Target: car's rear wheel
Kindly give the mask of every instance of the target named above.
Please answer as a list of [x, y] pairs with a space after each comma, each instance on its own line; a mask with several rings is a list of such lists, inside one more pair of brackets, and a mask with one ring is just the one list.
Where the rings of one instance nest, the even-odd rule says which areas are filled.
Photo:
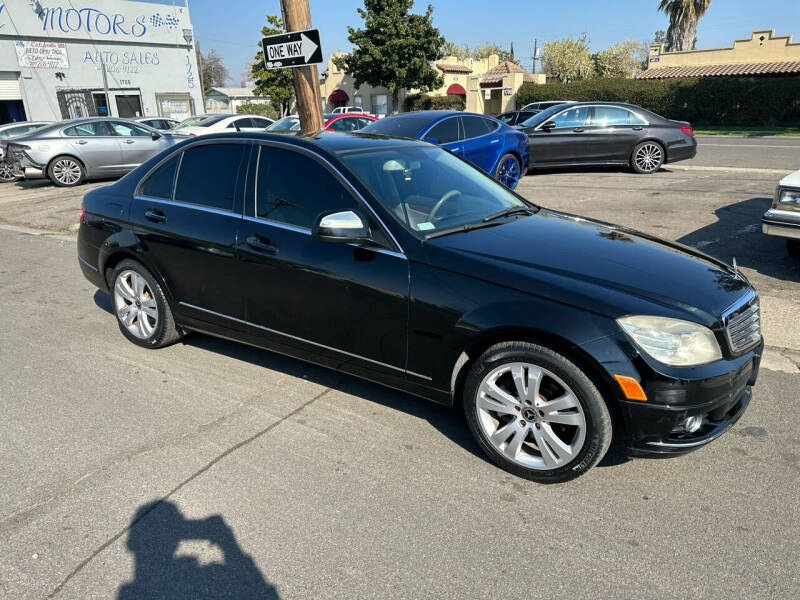
[[787, 245], [787, 249], [789, 254], [796, 259], [800, 260], [800, 240], [796, 239], [787, 239], [786, 241]]
[[58, 156], [49, 164], [47, 172], [48, 176], [55, 185], [61, 187], [71, 187], [76, 186], [82, 183], [85, 177], [85, 169], [79, 160], [70, 156]]
[[501, 158], [495, 175], [496, 179], [511, 189], [514, 189], [518, 184], [521, 174], [521, 167], [519, 159], [512, 154], [508, 153]]
[[112, 304], [119, 327], [124, 336], [137, 345], [148, 348], [160, 348], [176, 342], [181, 336], [176, 327], [172, 313], [162, 289], [150, 272], [139, 263], [131, 260], [124, 260], [114, 268], [111, 279]]
[[12, 163], [7, 160], [0, 160], [0, 182], [12, 182], [18, 178], [18, 175], [16, 174]]
[[637, 173], [644, 174], [650, 174], [660, 169], [664, 162], [665, 157], [664, 148], [658, 142], [650, 141], [646, 141], [637, 145], [634, 150], [631, 157], [631, 166]]
[[567, 357], [547, 347], [523, 342], [506, 342], [489, 347], [472, 365], [465, 381], [463, 405], [467, 421], [474, 437], [493, 462], [511, 473], [542, 483], [563, 482], [579, 476], [594, 466], [605, 454], [611, 442], [611, 419], [603, 397], [587, 375]]

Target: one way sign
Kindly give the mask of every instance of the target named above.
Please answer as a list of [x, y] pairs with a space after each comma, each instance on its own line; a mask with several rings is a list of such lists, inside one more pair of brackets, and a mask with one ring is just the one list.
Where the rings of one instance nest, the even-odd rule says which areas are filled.
[[322, 63], [322, 51], [320, 45], [320, 37], [318, 29], [310, 29], [302, 31], [298, 31], [266, 37], [262, 39], [262, 46], [264, 53], [265, 65], [267, 69], [296, 67]]

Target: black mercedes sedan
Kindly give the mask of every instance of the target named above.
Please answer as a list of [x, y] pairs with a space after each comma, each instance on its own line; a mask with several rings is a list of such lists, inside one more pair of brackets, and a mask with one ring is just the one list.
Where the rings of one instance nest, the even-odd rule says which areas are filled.
[[528, 135], [529, 153], [529, 170], [570, 166], [600, 166], [627, 165], [640, 174], [653, 174], [665, 164], [693, 158], [697, 151], [697, 144], [691, 125], [687, 122], [670, 120], [635, 105], [622, 103], [582, 102], [552, 106], [516, 126]]
[[633, 453], [667, 455], [693, 450], [719, 437], [737, 421], [750, 401], [763, 346], [757, 293], [738, 270], [691, 248], [612, 225], [535, 206], [454, 154], [423, 141], [356, 134], [325, 133], [294, 137], [263, 133], [230, 133], [191, 138], [158, 155], [113, 184], [86, 193], [80, 220], [78, 260], [85, 278], [109, 293], [120, 331], [132, 343], [154, 350], [195, 331], [240, 341], [336, 369], [443, 404], [461, 406], [472, 434], [491, 460], [514, 474], [541, 482], [565, 481], [583, 474], [601, 459], [617, 435]]

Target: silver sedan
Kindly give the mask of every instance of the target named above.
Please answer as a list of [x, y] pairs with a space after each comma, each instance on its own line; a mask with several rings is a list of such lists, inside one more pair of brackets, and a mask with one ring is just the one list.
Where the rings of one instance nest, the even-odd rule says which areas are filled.
[[88, 179], [121, 176], [156, 154], [178, 142], [186, 137], [164, 133], [134, 121], [118, 118], [103, 118], [95, 117], [62, 122], [15, 139], [8, 144], [8, 157], [24, 174], [26, 178], [48, 177], [56, 186], [70, 187], [78, 185]]

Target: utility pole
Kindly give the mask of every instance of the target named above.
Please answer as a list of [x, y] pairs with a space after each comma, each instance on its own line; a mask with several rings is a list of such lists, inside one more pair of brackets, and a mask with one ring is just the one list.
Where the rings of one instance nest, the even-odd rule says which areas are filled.
[[104, 89], [106, 104], [107, 114], [104, 116], [108, 117], [112, 116], [111, 111], [110, 97], [108, 85], [106, 68], [105, 59], [101, 60], [102, 72], [102, 77]]
[[538, 39], [534, 39], [533, 61], [532, 62], [532, 73], [536, 73], [536, 65], [537, 61], [539, 58]]
[[202, 53], [200, 47], [199, 41], [195, 40], [195, 44], [194, 48], [196, 56], [198, 67], [198, 72], [201, 90], [201, 95], [203, 107], [199, 114], [204, 114], [206, 109], [205, 108], [205, 89], [203, 73], [203, 62]]
[[[306, 134], [317, 132], [323, 130], [323, 123], [318, 71], [316, 65], [309, 65], [292, 68], [293, 74], [296, 103], [301, 127], [301, 133]], [[311, 20], [308, 0], [281, 0], [281, 7], [284, 25], [286, 32], [300, 31], [311, 28]]]

